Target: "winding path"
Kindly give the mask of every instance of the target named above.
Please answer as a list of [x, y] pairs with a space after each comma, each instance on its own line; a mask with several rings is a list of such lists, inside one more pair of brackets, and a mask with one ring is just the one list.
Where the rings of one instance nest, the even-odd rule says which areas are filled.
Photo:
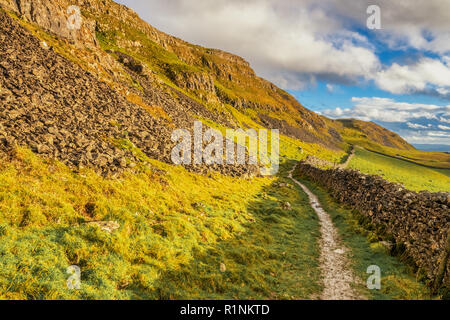
[[319, 217], [321, 228], [321, 237], [320, 244], [321, 250], [320, 259], [321, 269], [324, 285], [324, 289], [320, 297], [321, 300], [356, 300], [367, 299], [352, 288], [350, 284], [360, 282], [358, 278], [354, 275], [347, 256], [348, 249], [341, 243], [336, 229], [333, 224], [330, 215], [322, 208], [316, 195], [310, 191], [307, 187], [292, 177], [296, 166], [289, 172], [289, 178], [302, 188], [309, 198], [312, 207]]
[[347, 168], [350, 162], [355, 155], [355, 147], [353, 144], [352, 147], [350, 151], [349, 155], [344, 163], [339, 166], [342, 168]]

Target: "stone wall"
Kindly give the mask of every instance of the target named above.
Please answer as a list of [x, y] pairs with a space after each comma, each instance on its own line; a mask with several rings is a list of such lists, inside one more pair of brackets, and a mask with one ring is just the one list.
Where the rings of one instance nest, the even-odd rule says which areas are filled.
[[366, 175], [354, 170], [334, 169], [323, 170], [303, 161], [298, 164], [296, 174], [307, 178], [328, 190], [333, 197], [340, 202], [350, 206], [371, 219], [374, 224], [383, 226], [388, 234], [392, 235], [397, 244], [404, 244], [407, 255], [413, 260], [417, 267], [424, 271], [431, 283], [437, 286], [441, 286], [441, 277], [444, 276], [443, 283], [450, 289], [450, 264], [448, 258], [449, 247], [450, 213], [450, 193], [446, 192], [434, 193], [423, 191], [418, 193], [406, 189], [400, 184], [389, 182], [377, 176]]

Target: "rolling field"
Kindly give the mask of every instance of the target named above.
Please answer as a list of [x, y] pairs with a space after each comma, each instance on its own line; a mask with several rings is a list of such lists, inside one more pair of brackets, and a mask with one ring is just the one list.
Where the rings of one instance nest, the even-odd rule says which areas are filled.
[[342, 132], [343, 138], [347, 143], [365, 148], [366, 150], [370, 150], [384, 154], [393, 157], [410, 161], [415, 163], [438, 168], [450, 169], [450, 154], [441, 152], [433, 152], [418, 150], [411, 147], [411, 149], [400, 149], [389, 147], [373, 141], [369, 139], [365, 134], [353, 129], [346, 128]]
[[450, 169], [435, 169], [426, 167], [416, 164], [371, 152], [360, 148], [356, 148], [356, 154], [350, 162], [348, 168], [357, 169], [364, 173], [369, 174], [378, 175], [389, 181], [401, 183], [407, 188], [411, 190], [418, 191], [427, 190], [433, 192], [445, 191], [450, 192]]

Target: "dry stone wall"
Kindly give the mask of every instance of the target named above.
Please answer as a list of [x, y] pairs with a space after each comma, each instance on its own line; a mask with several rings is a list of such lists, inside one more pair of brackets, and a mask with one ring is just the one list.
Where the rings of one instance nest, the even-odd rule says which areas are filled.
[[420, 269], [424, 271], [433, 284], [443, 276], [443, 283], [450, 289], [450, 267], [448, 259], [449, 244], [448, 240], [450, 225], [450, 192], [431, 193], [427, 191], [415, 192], [406, 189], [400, 184], [389, 182], [377, 176], [363, 174], [358, 171], [341, 169], [320, 169], [304, 161], [298, 164], [296, 174], [305, 177], [327, 189], [335, 199], [356, 209], [362, 214], [370, 218], [373, 223], [384, 227], [387, 232], [392, 235], [397, 244], [403, 244], [408, 255]]

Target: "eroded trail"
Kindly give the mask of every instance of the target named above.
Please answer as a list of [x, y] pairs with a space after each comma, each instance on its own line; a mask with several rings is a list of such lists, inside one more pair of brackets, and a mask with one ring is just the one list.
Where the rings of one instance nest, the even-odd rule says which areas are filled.
[[313, 193], [304, 185], [298, 181], [292, 176], [295, 166], [290, 172], [288, 177], [301, 187], [308, 196], [312, 207], [319, 217], [321, 228], [321, 239], [320, 244], [321, 248], [320, 261], [324, 284], [324, 289], [320, 297], [323, 300], [356, 300], [365, 299], [365, 297], [360, 295], [351, 286], [351, 284], [359, 282], [357, 277], [354, 275], [347, 256], [348, 249], [341, 243], [336, 229], [334, 226], [330, 216], [321, 206], [317, 196]]

